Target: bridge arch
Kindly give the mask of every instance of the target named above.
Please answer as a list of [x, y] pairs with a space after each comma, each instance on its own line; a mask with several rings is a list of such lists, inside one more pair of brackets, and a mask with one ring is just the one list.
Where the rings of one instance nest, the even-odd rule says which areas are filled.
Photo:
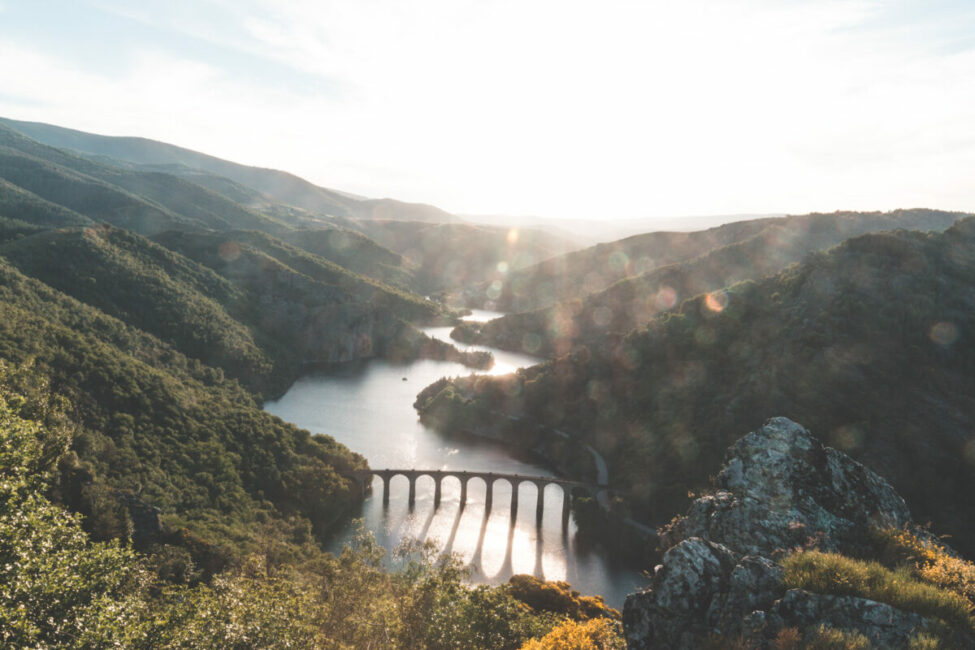
[[540, 523], [543, 516], [544, 504], [548, 493], [552, 492], [551, 485], [557, 485], [562, 491], [562, 511], [563, 527], [567, 526], [571, 505], [573, 488], [585, 488], [596, 495], [609, 489], [605, 486], [598, 486], [563, 478], [503, 473], [456, 470], [392, 469], [375, 470], [360, 470], [352, 473], [351, 478], [358, 483], [364, 494], [373, 477], [378, 477], [383, 483], [383, 504], [388, 505], [390, 492], [394, 479], [401, 476], [405, 478], [409, 489], [409, 501], [411, 508], [415, 502], [417, 480], [427, 477], [434, 482], [434, 506], [438, 508], [442, 494], [442, 485], [445, 480], [457, 480], [460, 485], [460, 508], [465, 507], [467, 500], [468, 487], [472, 480], [480, 480], [485, 486], [485, 510], [489, 513], [493, 505], [494, 486], [497, 481], [503, 480], [511, 486], [511, 504], [512, 516], [516, 515], [522, 483], [532, 483], [536, 489], [536, 519]]

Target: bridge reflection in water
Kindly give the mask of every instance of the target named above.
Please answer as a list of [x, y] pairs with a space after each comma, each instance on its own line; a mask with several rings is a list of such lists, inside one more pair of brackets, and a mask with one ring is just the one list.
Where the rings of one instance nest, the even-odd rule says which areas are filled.
[[[594, 494], [609, 488], [578, 481], [548, 476], [453, 470], [382, 469], [356, 472], [354, 477], [364, 495], [371, 488], [374, 476], [382, 482], [383, 511], [388, 513], [393, 477], [402, 476], [408, 485], [408, 509], [412, 514], [416, 501], [418, 479], [425, 476], [433, 481], [433, 506], [424, 522], [415, 533], [416, 539], [425, 540], [440, 507], [445, 483], [458, 483], [450, 492], [456, 496], [459, 487], [456, 512], [443, 545], [443, 553], [453, 552], [457, 536], [468, 500], [468, 485], [474, 478], [484, 485], [483, 513], [476, 539], [459, 543], [470, 559], [468, 563], [476, 577], [492, 578], [484, 574], [482, 557], [487, 536], [496, 541], [491, 544], [492, 552], [497, 552], [503, 530], [495, 530], [502, 522], [492, 516], [496, 482], [502, 481], [510, 486], [510, 519], [508, 523], [504, 557], [494, 579], [503, 579], [517, 572], [530, 572], [539, 577], [547, 577], [543, 563], [543, 523], [547, 486], [558, 485], [561, 492], [561, 527], [564, 547], [568, 547], [569, 518], [574, 489]], [[514, 558], [522, 565], [515, 571], [513, 565], [513, 551], [516, 533], [525, 534], [517, 525], [520, 488], [523, 483], [534, 485], [536, 490], [535, 519], [534, 567], [531, 571], [524, 564], [525, 557]], [[553, 576], [549, 574], [548, 579], [572, 579], [570, 567], [562, 565], [567, 574]], [[525, 551], [524, 539], [518, 546]], [[550, 494], [549, 499], [558, 498], [558, 494]], [[489, 534], [489, 527], [494, 531]]]

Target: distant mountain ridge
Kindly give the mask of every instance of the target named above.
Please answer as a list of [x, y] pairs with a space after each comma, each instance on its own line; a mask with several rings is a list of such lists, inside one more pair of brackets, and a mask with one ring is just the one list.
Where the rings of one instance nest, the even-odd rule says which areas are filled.
[[[850, 237], [872, 232], [902, 228], [939, 232], [966, 215], [962, 213], [918, 209], [876, 213], [843, 212], [802, 215], [748, 222], [736, 229], [726, 225], [702, 234], [714, 233], [705, 239], [701, 233], [651, 233], [576, 252], [524, 271], [525, 275], [556, 264], [564, 265], [577, 277], [580, 262], [589, 279], [604, 260], [611, 268], [614, 254], [629, 259], [624, 251], [641, 251], [656, 256], [645, 265], [658, 264], [650, 270], [618, 280], [605, 288], [588, 293], [584, 286], [576, 286], [576, 297], [542, 309], [510, 314], [486, 323], [464, 323], [454, 335], [462, 340], [547, 356], [563, 355], [577, 345], [589, 344], [606, 337], [619, 337], [648, 323], [655, 315], [677, 306], [682, 300], [745, 280], [756, 279], [777, 272], [812, 252], [826, 249]], [[715, 247], [695, 256], [696, 251], [713, 240]], [[622, 263], [609, 271], [622, 274], [630, 270]], [[572, 284], [565, 283], [565, 290], [572, 290]], [[517, 283], [521, 274], [513, 274]], [[646, 244], [654, 244], [655, 252]]]
[[445, 222], [460, 221], [454, 215], [430, 205], [404, 202], [388, 198], [372, 199], [318, 186], [288, 172], [243, 165], [173, 145], [140, 137], [104, 136], [47, 124], [0, 118], [0, 123], [47, 145], [79, 152], [92, 156], [104, 156], [139, 165], [177, 165], [222, 176], [258, 190], [280, 202], [317, 214], [364, 219], [391, 219], [412, 221]]

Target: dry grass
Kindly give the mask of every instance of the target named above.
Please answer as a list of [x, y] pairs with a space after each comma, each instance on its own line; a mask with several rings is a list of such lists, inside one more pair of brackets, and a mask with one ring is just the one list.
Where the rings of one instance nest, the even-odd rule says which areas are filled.
[[953, 626], [959, 626], [975, 631], [975, 607], [967, 598], [955, 591], [920, 579], [909, 566], [891, 570], [876, 562], [857, 560], [839, 554], [814, 551], [802, 551], [785, 557], [782, 561], [785, 585], [789, 588], [799, 588], [817, 593], [856, 596], [888, 604], [899, 609], [942, 620]]

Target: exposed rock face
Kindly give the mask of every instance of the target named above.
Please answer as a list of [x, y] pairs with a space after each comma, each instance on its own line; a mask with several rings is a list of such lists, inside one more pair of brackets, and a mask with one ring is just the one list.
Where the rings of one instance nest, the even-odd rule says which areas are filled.
[[691, 536], [718, 540], [739, 553], [768, 555], [778, 549], [789, 549], [804, 544], [812, 537], [820, 538], [819, 548], [826, 550], [851, 550], [859, 544], [858, 537], [871, 525], [900, 527], [910, 522], [910, 514], [904, 501], [884, 479], [843, 453], [824, 446], [799, 425], [785, 418], [772, 418], [759, 430], [745, 436], [729, 449], [724, 467], [716, 479], [717, 493], [696, 500], [685, 517], [662, 533], [665, 548]]
[[858, 630], [879, 647], [900, 647], [923, 622], [921, 617], [878, 602], [851, 596], [829, 596], [784, 588], [781, 569], [771, 558], [784, 550], [813, 545], [822, 550], [854, 554], [865, 549], [865, 534], [872, 525], [900, 527], [912, 524], [905, 502], [882, 477], [844, 454], [824, 446], [799, 425], [785, 418], [773, 418], [761, 429], [745, 436], [729, 449], [724, 467], [716, 479], [716, 493], [695, 500], [686, 515], [661, 531], [661, 544], [668, 549], [647, 590], [628, 596], [622, 616], [630, 649], [697, 648], [709, 636], [745, 639], [749, 647], [766, 648], [781, 628], [826, 625], [841, 629]]

